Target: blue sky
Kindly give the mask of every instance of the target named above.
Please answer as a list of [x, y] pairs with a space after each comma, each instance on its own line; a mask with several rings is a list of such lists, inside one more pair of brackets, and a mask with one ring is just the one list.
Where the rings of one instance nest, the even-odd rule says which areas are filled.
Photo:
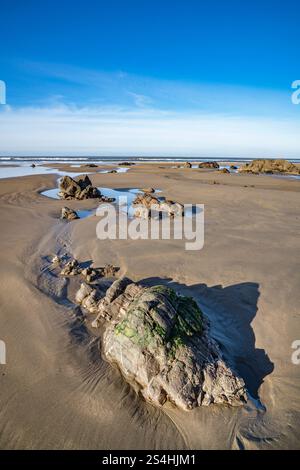
[[0, 79], [7, 83], [7, 106], [0, 106], [0, 154], [178, 155], [221, 156], [275, 156], [300, 157], [300, 107], [291, 103], [291, 83], [300, 78], [299, 61], [299, 29], [300, 6], [296, 0], [228, 1], [172, 0], [97, 0], [74, 1], [1, 0], [0, 59]]

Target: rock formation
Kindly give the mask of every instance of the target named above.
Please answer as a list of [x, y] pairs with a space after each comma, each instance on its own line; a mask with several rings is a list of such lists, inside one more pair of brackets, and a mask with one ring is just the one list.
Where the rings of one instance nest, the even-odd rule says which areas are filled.
[[230, 165], [230, 169], [233, 170], [239, 169], [238, 168], [238, 167], [234, 165]]
[[222, 168], [222, 169], [218, 171], [221, 173], [226, 174], [230, 174], [230, 171], [226, 168]]
[[102, 353], [110, 363], [117, 365], [126, 380], [150, 402], [158, 406], [162, 405], [168, 400], [180, 408], [188, 410], [201, 405], [217, 404], [240, 405], [246, 402], [247, 396], [244, 382], [226, 365], [216, 342], [210, 337], [208, 323], [195, 301], [191, 298], [177, 295], [174, 290], [163, 286], [143, 287], [127, 278], [121, 278], [113, 283], [103, 298], [99, 298], [96, 290], [82, 284], [76, 295], [76, 301], [92, 313], [99, 313], [91, 326], [98, 328], [101, 324], [103, 328]]
[[122, 166], [132, 166], [136, 164], [133, 162], [129, 162], [123, 161], [125, 162], [121, 162], [117, 165]]
[[264, 173], [283, 173], [296, 175], [300, 175], [300, 168], [286, 160], [282, 159], [258, 159], [253, 161], [249, 164], [243, 165], [239, 170], [239, 172], [246, 173], [251, 173], [255, 174]]
[[141, 189], [142, 192], [151, 194], [154, 193], [155, 193], [155, 189], [151, 187], [147, 188]]
[[68, 260], [64, 256], [64, 258], [55, 255], [52, 260], [52, 264], [56, 264], [62, 267], [60, 274], [62, 276], [70, 276], [81, 275], [84, 279], [86, 283], [92, 283], [96, 281], [101, 278], [105, 277], [109, 278], [115, 276], [119, 269], [119, 268], [114, 266], [110, 264], [106, 264], [102, 267], [97, 268], [89, 267], [83, 268], [80, 264], [76, 259]]
[[79, 217], [75, 210], [69, 208], [65, 206], [61, 210], [61, 214], [60, 218], [62, 219], [71, 220], [79, 219]]
[[202, 162], [197, 166], [200, 168], [217, 169], [219, 168], [219, 164], [217, 162], [213, 161], [211, 162]]
[[192, 168], [192, 164], [190, 162], [186, 161], [184, 164], [184, 168]]
[[104, 202], [113, 202], [115, 198], [107, 198], [101, 195], [101, 193], [97, 187], [92, 186], [91, 180], [86, 174], [85, 177], [75, 180], [69, 176], [65, 176], [60, 179], [59, 186], [59, 192], [58, 194], [61, 199], [76, 199], [81, 200], [91, 198], [97, 198]]
[[75, 259], [68, 261], [63, 267], [60, 273], [61, 276], [74, 276], [80, 274], [82, 270], [77, 260]]
[[113, 266], [114, 265], [107, 264], [103, 267], [99, 268], [94, 268], [90, 267], [83, 269], [82, 268], [81, 274], [85, 279], [88, 283], [94, 282], [96, 280], [103, 277], [113, 277], [117, 274], [118, 268]]
[[149, 193], [139, 193], [136, 197], [132, 204], [135, 208], [134, 215], [138, 217], [146, 218], [151, 216], [151, 210], [158, 213], [162, 213], [166, 214], [171, 217], [176, 216], [184, 216], [184, 206], [180, 203], [169, 200], [162, 200]]

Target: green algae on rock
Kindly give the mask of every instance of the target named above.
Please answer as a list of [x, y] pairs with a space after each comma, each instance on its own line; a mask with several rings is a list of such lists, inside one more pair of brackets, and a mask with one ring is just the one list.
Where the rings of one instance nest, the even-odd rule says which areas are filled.
[[[125, 277], [114, 282], [107, 292], [105, 297], [99, 300], [97, 305], [98, 317], [92, 322], [93, 327], [103, 326], [102, 351], [105, 358], [112, 364], [116, 364], [126, 380], [134, 386], [146, 400], [158, 406], [168, 401], [185, 410], [191, 409], [201, 405], [218, 404], [241, 405], [247, 401], [247, 395], [244, 382], [226, 365], [216, 342], [210, 337], [208, 323], [194, 299], [178, 295], [173, 289], [164, 286], [144, 287]], [[88, 298], [83, 301], [85, 305], [89, 305]]]

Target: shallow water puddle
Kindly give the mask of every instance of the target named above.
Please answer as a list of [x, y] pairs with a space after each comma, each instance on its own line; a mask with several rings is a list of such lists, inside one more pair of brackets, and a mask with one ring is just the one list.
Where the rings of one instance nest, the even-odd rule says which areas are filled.
[[[73, 178], [84, 174], [92, 174], [91, 172], [87, 172], [81, 165], [71, 165], [72, 168], [82, 168], [82, 172], [75, 172], [70, 174], [70, 172], [60, 170], [56, 168], [49, 167], [38, 165], [32, 168], [30, 164], [23, 164], [19, 165], [9, 166], [4, 166], [0, 165], [0, 179], [26, 176], [48, 174], [56, 174], [60, 176], [65, 176], [69, 175]], [[118, 167], [113, 169], [118, 173], [125, 173], [130, 169], [127, 167]], [[96, 173], [108, 173], [112, 171], [112, 170], [106, 169], [102, 170], [93, 172]]]
[[[60, 176], [67, 176], [70, 172], [61, 171], [55, 168], [40, 166], [33, 167], [29, 166], [22, 165], [18, 166], [6, 167], [0, 165], [0, 179], [27, 176], [35, 175], [50, 174], [56, 174]], [[76, 177], [83, 174], [91, 174], [86, 172], [81, 172], [79, 173], [72, 173], [72, 177]]]
[[[129, 217], [134, 217], [134, 208], [132, 204], [137, 194], [143, 192], [138, 188], [120, 188], [114, 189], [112, 188], [98, 187], [102, 195], [106, 197], [115, 199], [115, 204], [119, 205], [123, 203], [121, 198], [125, 196], [127, 197], [127, 203], [126, 210], [124, 206], [124, 211], [128, 213]], [[192, 217], [201, 212], [201, 209], [195, 205], [190, 204], [189, 207], [185, 207], [185, 217]], [[55, 199], [60, 199], [58, 195], [59, 189], [57, 188], [44, 191], [41, 194], [44, 196], [49, 197]], [[95, 208], [90, 210], [78, 210], [76, 211], [80, 218], [84, 218], [97, 213]], [[165, 200], [165, 197], [162, 196], [157, 198], [161, 202]], [[157, 189], [154, 194], [161, 193], [161, 190]]]
[[[108, 169], [104, 169], [97, 171], [95, 171], [95, 173], [99, 173], [104, 174], [109, 173], [113, 171], [114, 171], [118, 173], [125, 173], [131, 168], [127, 167], [118, 167], [116, 168]], [[75, 168], [82, 168], [84, 171], [84, 168], [87, 168], [79, 164], [72, 164], [74, 165], [70, 165], [70, 167]]]

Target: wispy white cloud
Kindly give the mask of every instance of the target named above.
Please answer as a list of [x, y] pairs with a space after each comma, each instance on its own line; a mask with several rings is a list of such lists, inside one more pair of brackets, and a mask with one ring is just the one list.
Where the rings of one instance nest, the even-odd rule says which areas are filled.
[[136, 155], [239, 156], [243, 157], [272, 156], [300, 157], [300, 106], [291, 105], [291, 90], [287, 88], [286, 92], [215, 84], [202, 84], [163, 80], [137, 76], [123, 72], [103, 72], [62, 65], [26, 62], [22, 65], [27, 74], [38, 77], [44, 86], [42, 94], [30, 105], [19, 107], [0, 107], [0, 153], [5, 154], [49, 154]]
[[22, 155], [35, 154], [57, 155], [66, 154], [80, 155], [84, 154], [99, 155], [145, 155], [214, 156], [240, 156], [244, 157], [265, 156], [285, 156], [290, 158], [299, 156], [299, 124], [292, 120], [234, 116], [202, 113], [182, 113], [140, 109], [128, 109], [117, 107], [81, 107], [61, 105], [53, 108], [26, 108], [16, 109], [8, 108], [0, 113], [0, 141], [1, 153]]

